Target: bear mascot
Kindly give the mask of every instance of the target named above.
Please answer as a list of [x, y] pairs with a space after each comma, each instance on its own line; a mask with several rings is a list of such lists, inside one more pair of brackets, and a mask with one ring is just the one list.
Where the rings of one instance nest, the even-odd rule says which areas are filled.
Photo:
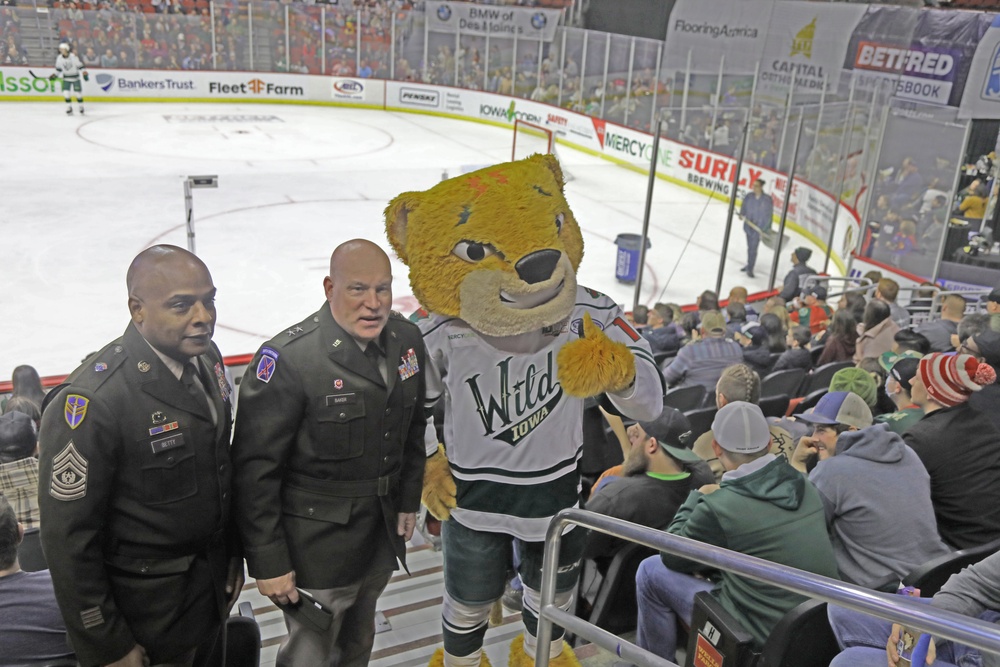
[[[443, 648], [436, 651], [430, 665], [478, 667], [489, 663], [482, 649], [492, 606], [503, 595], [513, 545], [523, 586], [523, 619], [527, 632], [510, 644], [510, 666], [533, 665], [544, 539], [549, 521], [559, 510], [579, 506], [583, 399], [605, 393], [618, 412], [637, 420], [653, 420], [662, 410], [663, 381], [646, 341], [630, 326], [618, 305], [601, 293], [577, 285], [576, 273], [583, 256], [582, 233], [564, 197], [562, 172], [554, 155], [535, 155], [524, 160], [493, 166], [447, 180], [424, 192], [404, 192], [391, 201], [385, 213], [388, 240], [408, 268], [413, 293], [430, 315], [420, 323], [428, 353], [427, 385], [428, 413], [436, 400], [444, 400], [444, 445], [438, 443], [433, 427], [428, 428], [428, 457], [422, 498], [429, 511], [441, 520], [445, 586], [442, 608]], [[571, 610], [587, 530], [576, 528], [562, 536], [555, 604]], [[554, 665], [579, 665], [557, 626], [549, 655]]]

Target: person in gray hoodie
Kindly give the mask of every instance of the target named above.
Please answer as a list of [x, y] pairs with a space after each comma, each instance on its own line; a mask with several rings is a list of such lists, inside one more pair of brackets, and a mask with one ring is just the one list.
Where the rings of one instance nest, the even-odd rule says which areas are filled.
[[864, 586], [870, 586], [892, 575], [900, 580], [923, 563], [951, 552], [939, 536], [930, 495], [930, 477], [916, 453], [884, 424], [873, 425], [873, 417], [867, 404], [854, 392], [830, 392], [823, 397], [811, 413], [801, 415], [797, 418], [813, 425], [813, 434], [801, 439], [793, 456], [793, 466], [802, 470], [801, 461], [815, 453], [820, 460], [809, 475], [823, 503], [839, 572], [843, 580]]
[[[846, 649], [831, 662], [830, 667], [883, 667], [900, 663], [896, 647], [900, 637], [901, 625], [830, 605], [828, 613], [834, 633], [841, 649]], [[1000, 623], [1000, 553], [996, 553], [950, 577], [938, 593], [931, 598], [919, 598], [933, 607], [994, 623]], [[989, 654], [968, 646], [948, 641], [938, 641], [936, 645], [933, 639], [928, 656], [929, 664], [934, 654], [933, 667], [969, 666], [1000, 667], [1000, 656]]]

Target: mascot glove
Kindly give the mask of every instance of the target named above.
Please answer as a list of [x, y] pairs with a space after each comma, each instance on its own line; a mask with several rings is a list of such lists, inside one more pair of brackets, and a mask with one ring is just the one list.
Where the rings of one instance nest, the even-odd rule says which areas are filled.
[[588, 312], [584, 316], [582, 337], [563, 346], [557, 358], [559, 381], [563, 388], [569, 395], [579, 398], [586, 398], [606, 392], [620, 392], [631, 386], [635, 378], [635, 358], [625, 343], [613, 341], [598, 327], [594, 324]]
[[439, 444], [437, 451], [426, 460], [423, 484], [422, 501], [432, 515], [442, 521], [446, 521], [450, 516], [450, 510], [456, 506], [456, 486], [443, 445]]

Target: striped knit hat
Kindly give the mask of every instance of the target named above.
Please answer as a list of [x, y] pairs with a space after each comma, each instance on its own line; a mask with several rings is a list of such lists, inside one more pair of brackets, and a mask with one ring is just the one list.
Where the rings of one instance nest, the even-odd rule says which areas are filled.
[[972, 392], [980, 390], [982, 386], [994, 383], [996, 379], [996, 373], [992, 367], [979, 361], [971, 355], [960, 354], [931, 353], [920, 359], [918, 373], [931, 399], [944, 406], [949, 407], [956, 405], [966, 400]]

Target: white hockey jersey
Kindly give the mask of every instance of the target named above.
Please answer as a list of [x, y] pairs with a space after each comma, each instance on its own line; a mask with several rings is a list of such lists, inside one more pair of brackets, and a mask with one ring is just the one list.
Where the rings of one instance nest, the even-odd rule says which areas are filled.
[[[560, 386], [556, 358], [561, 347], [581, 335], [584, 312], [612, 339], [627, 344], [636, 359], [636, 380], [626, 394], [608, 396], [623, 413], [641, 420], [653, 419], [662, 409], [662, 379], [647, 342], [628, 324], [621, 309], [607, 296], [579, 286], [576, 303], [570, 316], [557, 325], [518, 336], [493, 339], [476, 332], [463, 320], [435, 315], [420, 323], [431, 364], [427, 377], [428, 404], [442, 397], [445, 402], [444, 442], [457, 488], [457, 505], [450, 517], [468, 527], [483, 531], [508, 533], [528, 541], [542, 541], [550, 518], [561, 509], [578, 506], [579, 478], [577, 467], [582, 451], [583, 400], [568, 396]], [[433, 425], [429, 425], [427, 443], [429, 455], [438, 447]]]
[[66, 81], [72, 82], [80, 79], [81, 73], [84, 66], [75, 53], [69, 53], [66, 57], [61, 54], [57, 56], [55, 66], [56, 72]]

